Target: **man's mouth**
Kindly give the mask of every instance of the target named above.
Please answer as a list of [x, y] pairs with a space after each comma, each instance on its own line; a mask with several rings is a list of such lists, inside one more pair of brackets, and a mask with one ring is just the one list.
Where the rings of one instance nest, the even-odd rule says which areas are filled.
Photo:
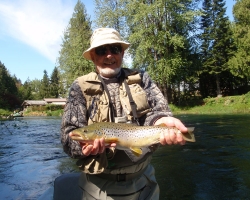
[[115, 63], [115, 61], [111, 62], [104, 62], [105, 65], [111, 65]]

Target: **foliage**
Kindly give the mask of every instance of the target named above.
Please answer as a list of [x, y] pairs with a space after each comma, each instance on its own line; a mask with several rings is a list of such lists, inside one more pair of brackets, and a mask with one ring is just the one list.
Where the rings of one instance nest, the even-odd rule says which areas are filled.
[[28, 79], [24, 82], [25, 83], [18, 88], [19, 93], [19, 97], [22, 102], [25, 100], [30, 99], [34, 99], [34, 97], [32, 93], [32, 89], [31, 87], [30, 80]]
[[65, 106], [60, 105], [48, 104], [45, 106], [32, 106], [28, 108], [27, 109], [24, 113], [24, 116], [62, 116], [63, 112], [63, 107]]
[[46, 70], [44, 70], [43, 80], [42, 78], [41, 83], [41, 87], [40, 96], [43, 100], [43, 98], [49, 97], [49, 83], [50, 85], [49, 80], [48, 74]]
[[4, 109], [1, 109], [0, 107], [0, 120], [4, 115], [5, 117], [9, 116], [12, 112], [8, 110]]
[[[127, 15], [126, 10], [126, 6], [128, 2], [124, 0], [95, 0], [95, 18], [96, 16], [95, 24], [95, 28], [104, 27], [108, 27], [116, 29], [120, 34], [122, 39], [126, 41], [128, 37], [128, 28], [126, 18]], [[130, 61], [131, 60], [129, 55], [127, 51], [126, 51], [124, 55], [123, 67], [127, 68], [131, 66]]]
[[55, 67], [51, 75], [50, 80], [50, 97], [53, 98], [58, 98], [59, 96], [60, 89], [59, 78], [59, 72], [57, 68], [58, 67]]
[[63, 114], [63, 110], [61, 109], [62, 110], [48, 111], [47, 110], [46, 115], [49, 116], [62, 116]]
[[[224, 83], [233, 82], [233, 77], [228, 67], [228, 61], [232, 56], [234, 52], [235, 48], [229, 21], [228, 17], [225, 16], [226, 11], [225, 4], [225, 0], [204, 0], [203, 5], [203, 14], [201, 20], [201, 25], [202, 33], [200, 37], [202, 42], [201, 47], [202, 68], [200, 70], [200, 87], [201, 93], [203, 97], [210, 96], [216, 96], [222, 95], [223, 92], [233, 89], [232, 84], [222, 84]], [[211, 81], [208, 83], [207, 81]]]
[[68, 26], [65, 31], [61, 49], [59, 53], [60, 53], [58, 60], [58, 68], [61, 74], [60, 78], [62, 83], [65, 88], [69, 88], [69, 87], [76, 78], [93, 70], [93, 63], [83, 58], [82, 54], [84, 50], [86, 50], [89, 46], [89, 41], [91, 34], [91, 23], [89, 18], [86, 12], [85, 6], [78, 0], [76, 5], [74, 9], [74, 12]]
[[[115, 28], [131, 43], [129, 51], [131, 57], [133, 61], [133, 67], [148, 71], [153, 79], [158, 83], [164, 87], [171, 84], [178, 84], [184, 80], [191, 83], [192, 78], [188, 78], [188, 73], [195, 75], [194, 59], [195, 50], [191, 47], [194, 42], [196, 28], [195, 23], [198, 12], [194, 11], [196, 1], [188, 0], [184, 0], [176, 2], [170, 0], [140, 1], [136, 0], [128, 1], [122, 0], [118, 1], [104, 0], [95, 0], [96, 4], [97, 24]], [[165, 97], [167, 97], [166, 92], [165, 93]]]
[[95, 0], [95, 12], [96, 18], [95, 23], [97, 28], [102, 27], [111, 27], [115, 29], [123, 36], [127, 35], [126, 34], [126, 30], [127, 26], [126, 23], [124, 10], [126, 5], [126, 3], [125, 1], [117, 0]]
[[250, 113], [250, 92], [246, 93], [248, 94], [238, 96], [234, 96], [218, 97], [214, 98], [210, 97], [204, 99], [203, 102], [204, 102], [202, 106], [182, 107], [178, 107], [174, 105], [170, 105], [171, 109], [172, 109], [173, 113], [177, 114], [180, 113], [184, 113], [209, 114], [213, 114], [218, 113], [222, 114], [231, 113]]
[[53, 111], [61, 109], [63, 109], [64, 106], [60, 105], [48, 104], [45, 106], [45, 110]]
[[180, 1], [176, 2], [170, 1], [147, 1], [143, 2], [135, 1], [131, 1], [127, 6], [127, 15], [128, 13], [127, 22], [130, 30], [129, 37], [129, 41], [132, 43], [130, 51], [133, 58], [133, 67], [140, 68], [149, 72], [153, 79], [162, 84], [170, 83], [170, 78], [177, 74], [181, 66], [182, 67], [187, 66], [187, 58], [182, 53], [187, 47], [187, 55], [189, 48], [187, 39], [191, 31], [191, 25], [194, 19], [196, 13], [191, 11], [190, 7], [191, 1]]
[[235, 20], [235, 23], [232, 25], [234, 37], [235, 43], [236, 41], [237, 50], [234, 55], [229, 61], [229, 63], [230, 71], [236, 76], [241, 78], [245, 81], [245, 85], [247, 85], [250, 79], [250, 11], [249, 13], [250, 7], [250, 0], [238, 0], [234, 6], [233, 8], [233, 12]]
[[[32, 94], [32, 98], [29, 99], [35, 100], [39, 100], [42, 99], [42, 96], [40, 92], [42, 91], [42, 85], [41, 87], [42, 83], [41, 80], [35, 79], [31, 81], [29, 81], [29, 87], [31, 88]], [[22, 100], [27, 100], [28, 98], [26, 98]]]
[[17, 96], [18, 96], [18, 91], [14, 78], [12, 77], [11, 76], [8, 71], [4, 64], [0, 61], [0, 101], [0, 107], [9, 109], [17, 107], [20, 105], [20, 102]]

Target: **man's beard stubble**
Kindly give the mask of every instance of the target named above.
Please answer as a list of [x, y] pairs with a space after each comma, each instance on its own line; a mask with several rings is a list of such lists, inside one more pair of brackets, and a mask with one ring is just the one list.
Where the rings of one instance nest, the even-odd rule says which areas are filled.
[[98, 68], [98, 72], [99, 72], [101, 76], [108, 78], [114, 77], [119, 74], [119, 73], [121, 69], [121, 67], [113, 69], [107, 68]]

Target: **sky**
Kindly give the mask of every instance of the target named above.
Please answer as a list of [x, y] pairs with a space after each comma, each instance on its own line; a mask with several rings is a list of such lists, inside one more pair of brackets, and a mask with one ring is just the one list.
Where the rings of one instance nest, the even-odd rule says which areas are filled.
[[[61, 48], [63, 33], [69, 23], [69, 21], [72, 16], [77, 0], [0, 0], [0, 60], [8, 70], [11, 75], [14, 75], [24, 83], [28, 79], [31, 81], [36, 79], [41, 80], [44, 74], [45, 69], [50, 77], [57, 63], [57, 59], [59, 56], [59, 52]], [[85, 6], [88, 14], [94, 20], [94, 5], [93, 1], [87, 0], [82, 0], [82, 2]], [[233, 20], [232, 12], [232, 8], [235, 3], [235, 0], [226, 0], [227, 13], [226, 13], [230, 20]]]

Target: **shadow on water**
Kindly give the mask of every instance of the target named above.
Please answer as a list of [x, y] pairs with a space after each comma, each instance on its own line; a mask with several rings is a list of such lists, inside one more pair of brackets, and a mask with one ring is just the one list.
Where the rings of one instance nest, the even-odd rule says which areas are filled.
[[[178, 117], [188, 126], [195, 126], [196, 143], [188, 143], [183, 146], [168, 146], [160, 147], [156, 152], [152, 161], [156, 171], [156, 177], [161, 189], [160, 200], [167, 199], [174, 200], [185, 199], [189, 200], [234, 199], [249, 199], [250, 193], [250, 148], [249, 144], [250, 138], [250, 116], [246, 115], [179, 115]], [[48, 188], [52, 185], [55, 178], [64, 173], [74, 172], [78, 170], [75, 164], [75, 160], [71, 159], [63, 152], [60, 140], [60, 127], [61, 119], [51, 117], [37, 118], [20, 118], [10, 121], [0, 122], [0, 199], [37, 199]]]
[[161, 189], [161, 199], [189, 199], [187, 200], [197, 199], [208, 200], [213, 199], [217, 200], [224, 199], [249, 199], [250, 191], [250, 148], [249, 144], [250, 138], [250, 116], [246, 115], [197, 115], [179, 115], [178, 117], [188, 126], [195, 126], [196, 143], [188, 143], [182, 146], [161, 147], [156, 153], [152, 162], [155, 166], [157, 179]]

